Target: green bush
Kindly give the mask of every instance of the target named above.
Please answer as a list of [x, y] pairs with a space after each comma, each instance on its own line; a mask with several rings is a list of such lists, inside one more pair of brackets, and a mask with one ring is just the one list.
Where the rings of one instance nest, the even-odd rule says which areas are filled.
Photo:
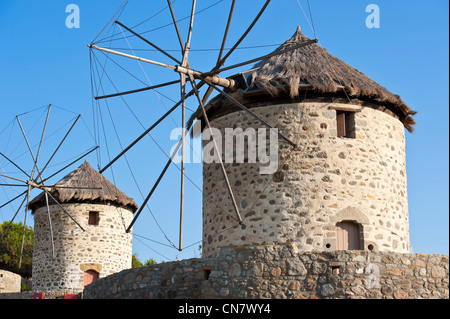
[[32, 273], [33, 235], [34, 237], [34, 232], [31, 226], [25, 227], [25, 238], [22, 256], [21, 268], [19, 270], [19, 264], [22, 241], [22, 237], [24, 229], [22, 222], [10, 224], [8, 220], [0, 225], [0, 269], [2, 269], [16, 273], [26, 278], [30, 278]]

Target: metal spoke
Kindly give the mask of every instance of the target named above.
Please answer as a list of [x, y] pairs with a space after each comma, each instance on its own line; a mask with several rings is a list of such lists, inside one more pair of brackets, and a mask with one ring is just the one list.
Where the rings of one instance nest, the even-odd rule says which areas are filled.
[[230, 66], [215, 70], [202, 74], [202, 76], [209, 76], [214, 75], [221, 72], [235, 68], [249, 64], [272, 57], [280, 55], [297, 49], [306, 46], [317, 43], [319, 41], [316, 39], [312, 40], [310, 40], [287, 49], [278, 52], [274, 52], [266, 55], [243, 62]]
[[2, 208], [11, 203], [14, 201], [27, 193], [27, 191], [24, 192], [18, 195], [4, 204], [0, 206], [0, 208]]
[[31, 156], [35, 165], [33, 169], [32, 173], [30, 177], [33, 178], [34, 170], [37, 170], [38, 174], [39, 177], [41, 174], [38, 168], [37, 167], [37, 161], [34, 156], [34, 154], [30, 145], [27, 137], [18, 116], [16, 116], [16, 118], [18, 122], [22, 133], [27, 145]]
[[[8, 224], [6, 228], [3, 232], [3, 234], [0, 240], [4, 240], [3, 239], [6, 235], [9, 229], [17, 215], [21, 209], [26, 200], [26, 198], [25, 196], [22, 202], [16, 212], [11, 220]], [[26, 190], [25, 193], [21, 194], [20, 196], [21, 196], [28, 192]]]
[[226, 42], [228, 34], [229, 29], [231, 24], [231, 21], [235, 5], [236, 0], [233, 0], [231, 6], [228, 18], [227, 23], [225, 30], [224, 35], [218, 57], [217, 61], [217, 65], [219, 65], [219, 63], [221, 60], [224, 49]]
[[168, 53], [157, 46], [156, 45], [140, 35], [118, 21], [116, 19], [115, 23], [126, 29], [128, 31], [156, 49], [171, 59], [179, 64], [181, 64], [181, 62], [177, 59]]
[[[177, 145], [173, 151], [164, 168], [157, 180], [142, 204], [141, 205], [138, 211], [136, 212], [134, 217], [132, 221], [128, 227], [126, 231], [128, 233], [131, 229], [137, 219], [150, 198], [164, 175], [172, 162], [173, 159], [176, 154], [181, 146], [182, 141], [181, 138]], [[185, 132], [183, 132], [183, 135], [186, 135], [190, 128], [190, 125], [188, 125]]]
[[245, 38], [254, 26], [264, 12], [271, 0], [267, 0], [258, 14], [247, 29], [235, 44], [219, 62], [219, 64], [218, 62], [219, 68], [225, 61], [240, 44]]
[[[109, 163], [98, 172], [102, 173], [127, 152], [138, 142], [144, 137], [152, 130], [161, 122], [175, 110], [178, 106], [182, 104], [182, 100], [180, 100], [159, 119], [145, 131], [137, 138], [127, 147], [121, 152]], [[186, 98], [192, 95], [196, 91], [192, 90], [186, 95]], [[199, 87], [204, 84], [207, 82], [203, 82], [203, 84], [202, 83], [197, 86]]]
[[[35, 160], [35, 164], [32, 171], [30, 178], [31, 179], [33, 179], [34, 173], [37, 167], [38, 160], [39, 158], [43, 140], [44, 138], [45, 133], [49, 117], [50, 113], [51, 105], [51, 103], [48, 108], [46, 119], [44, 125], [43, 131], [42, 132], [40, 141], [37, 154]], [[40, 172], [39, 175], [41, 174]]]
[[74, 122], [67, 132], [62, 140], [59, 144], [56, 149], [51, 156], [47, 162], [44, 167], [35, 180], [36, 180], [41, 177], [43, 173], [59, 149], [62, 145], [65, 140], [75, 125], [81, 116], [82, 115], [78, 115]]
[[173, 22], [174, 27], [175, 27], [178, 38], [180, 45], [181, 49], [182, 47], [182, 52], [184, 52], [184, 47], [180, 32], [178, 26], [178, 24], [175, 17], [171, 2], [170, 0], [167, 0], [171, 15]]
[[42, 180], [42, 183], [46, 181], [59, 173], [75, 163], [81, 159], [85, 157], [100, 147], [98, 146], [95, 147], [86, 153], [79, 157], [75, 160], [71, 162], [71, 163], [67, 165], [50, 176]]
[[113, 94], [96, 97], [93, 98], [96, 100], [97, 100], [114, 97], [136, 93], [154, 89], [171, 85], [175, 84], [180, 83], [180, 80], [176, 80], [174, 81], [168, 82], [156, 85], [138, 89]]
[[30, 177], [31, 176], [27, 173], [15, 163], [5, 155], [4, 154], [0, 152], [0, 155], [4, 157], [6, 159], [22, 172], [26, 175], [28, 176], [26, 177]]

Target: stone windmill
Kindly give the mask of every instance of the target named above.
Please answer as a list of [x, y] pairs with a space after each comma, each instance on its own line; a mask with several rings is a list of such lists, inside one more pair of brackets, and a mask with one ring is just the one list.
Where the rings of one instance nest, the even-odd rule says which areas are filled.
[[[216, 256], [222, 246], [233, 245], [292, 242], [304, 251], [317, 250], [330, 251], [351, 249], [402, 252], [410, 252], [405, 157], [405, 144], [404, 127], [412, 132], [414, 121], [411, 116], [416, 113], [408, 108], [398, 95], [394, 95], [357, 70], [330, 54], [316, 43], [260, 61], [251, 70], [231, 77], [242, 86], [230, 95], [295, 143], [295, 150], [280, 142], [276, 173], [262, 176], [261, 168], [269, 165], [251, 157], [252, 137], [246, 136], [264, 126], [221, 95], [217, 96], [205, 107], [211, 124], [224, 138], [228, 133], [240, 139], [249, 138], [243, 149], [237, 149], [237, 142], [231, 150], [232, 154], [246, 153], [243, 163], [228, 165], [227, 172], [241, 212], [243, 222], [240, 226], [230, 213], [233, 206], [220, 180], [220, 172], [216, 163], [204, 164], [203, 207], [203, 249], [205, 256]], [[298, 28], [294, 35], [274, 52], [280, 52], [310, 40]], [[203, 119], [200, 109], [191, 119]], [[264, 149], [269, 150], [269, 139], [266, 145]]]
[[[29, 207], [34, 215], [35, 222], [33, 256], [33, 291], [58, 291], [81, 292], [84, 286], [98, 279], [131, 267], [132, 249], [132, 232], [126, 233], [125, 228], [130, 222], [137, 206], [132, 199], [127, 196], [89, 165], [87, 161], [77, 169], [69, 174], [55, 185], [62, 186], [51, 191], [52, 197], [56, 199], [49, 202], [49, 209], [52, 223], [51, 228], [53, 232], [54, 254], [51, 250], [48, 213], [44, 193], [40, 194], [30, 202]], [[69, 213], [72, 219], [67, 216], [63, 210]], [[76, 221], [83, 229], [75, 226]]]

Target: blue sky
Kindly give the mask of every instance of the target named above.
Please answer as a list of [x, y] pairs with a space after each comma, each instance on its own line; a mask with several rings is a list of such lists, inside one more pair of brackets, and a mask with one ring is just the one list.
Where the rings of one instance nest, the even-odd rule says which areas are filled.
[[[33, 145], [38, 145], [47, 104], [53, 104], [48, 130], [49, 138], [45, 140], [41, 158], [45, 163], [78, 113], [82, 117], [47, 171], [54, 172], [95, 145], [100, 145], [101, 151], [86, 157], [94, 168], [102, 167], [112, 157], [139, 135], [179, 99], [179, 91], [176, 86], [126, 97], [110, 99], [107, 106], [102, 102], [102, 123], [99, 119], [98, 105], [92, 102], [89, 44], [106, 25], [123, 1], [119, 0], [50, 0], [44, 1], [0, 0], [0, 151], [13, 154], [25, 168], [32, 169], [18, 125], [13, 120], [18, 113]], [[401, 97], [416, 112], [416, 133], [406, 133], [406, 140], [410, 236], [413, 252], [448, 254], [449, 238], [449, 113], [449, 87], [448, 1], [420, 1], [350, 0], [346, 1], [310, 0], [312, 16], [319, 43], [331, 53], [356, 68]], [[187, 164], [187, 173], [193, 183], [187, 181], [184, 241], [185, 251], [176, 251], [167, 239], [178, 245], [179, 170], [172, 166], [149, 204], [152, 214], [145, 209], [135, 225], [133, 249], [141, 259], [171, 260], [199, 256], [198, 243], [201, 239], [201, 185], [201, 164]], [[175, 113], [151, 133], [156, 142], [149, 138], [142, 140], [127, 156], [134, 179], [124, 158], [120, 160], [104, 175], [140, 204], [152, 185], [167, 161], [166, 155], [174, 144], [169, 138], [170, 131], [180, 123], [181, 113]], [[273, 0], [253, 30], [226, 62], [230, 65], [268, 53], [293, 35], [298, 25], [312, 39], [314, 34], [300, 7], [300, 3], [310, 21], [307, 0]], [[216, 61], [231, 1], [198, 0], [197, 11], [216, 4], [195, 16], [190, 58], [191, 65], [202, 72], [211, 69]], [[118, 90], [123, 91], [177, 79], [173, 71], [116, 58], [134, 77], [130, 76], [109, 60], [104, 69]], [[171, 20], [169, 12], [165, 10], [136, 28], [140, 32], [152, 30], [145, 35], [159, 46], [180, 58], [178, 41]], [[148, 19], [166, 6], [166, 0], [130, 0], [119, 20], [129, 27]], [[230, 48], [250, 23], [264, 1], [252, 0], [237, 2], [226, 48]], [[104, 41], [99, 45], [118, 49], [131, 54], [130, 45], [137, 55], [167, 63], [171, 61], [135, 38]], [[376, 3], [380, 10], [380, 28], [366, 28], [366, 6]], [[74, 3], [80, 8], [80, 28], [66, 28], [66, 7]], [[191, 2], [187, 0], [178, 0], [173, 4], [177, 18], [189, 16]], [[11, 218], [15, 207], [10, 205], [0, 210], [0, 222]], [[107, 93], [116, 92], [108, 78], [103, 75], [101, 88]], [[186, 39], [188, 19], [179, 22], [182, 35]], [[79, 162], [54, 178], [55, 182], [82, 163]], [[108, 29], [97, 40], [114, 31], [121, 37], [120, 29]], [[105, 56], [97, 51], [93, 60], [105, 61]], [[198, 106], [190, 100], [186, 106], [192, 110]], [[13, 191], [8, 188], [0, 196], [11, 196]], [[245, 70], [248, 66], [223, 74], [228, 75]]]

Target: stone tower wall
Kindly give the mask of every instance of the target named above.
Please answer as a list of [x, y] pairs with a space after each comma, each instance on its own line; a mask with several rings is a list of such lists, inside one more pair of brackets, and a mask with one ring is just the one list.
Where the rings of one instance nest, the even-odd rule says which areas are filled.
[[[105, 277], [121, 270], [131, 268], [132, 248], [132, 232], [127, 234], [125, 230], [132, 220], [132, 213], [128, 210], [111, 205], [89, 204], [74, 204], [62, 204], [66, 210], [86, 231], [82, 231], [57, 205], [50, 206], [51, 218], [54, 239], [55, 259], [52, 258], [48, 216], [46, 207], [37, 209], [34, 214], [35, 223], [32, 280], [34, 291], [67, 291], [80, 292], [83, 288], [84, 272], [91, 269], [98, 272], [100, 278]], [[88, 225], [89, 211], [99, 212], [99, 225]]]
[[[352, 221], [359, 225], [361, 249], [404, 253], [410, 251], [404, 128], [401, 122], [387, 113], [368, 107], [344, 104], [317, 102], [302, 102], [250, 108], [253, 112], [296, 143], [298, 147], [295, 151], [285, 143], [279, 142], [278, 171], [272, 175], [261, 175], [259, 168], [269, 164], [251, 163], [245, 162], [241, 164], [225, 163], [227, 174], [244, 222], [240, 226], [234, 218], [235, 213], [218, 163], [203, 164], [203, 253], [205, 257], [217, 256], [221, 246], [287, 242], [294, 242], [301, 251], [317, 249], [323, 251], [336, 251], [336, 224], [343, 221]], [[265, 126], [243, 111], [239, 111], [211, 120], [211, 125], [222, 132], [222, 145], [226, 145], [224, 128], [257, 128]], [[355, 138], [337, 138], [336, 109], [355, 110]], [[204, 145], [210, 142], [205, 140]]]

